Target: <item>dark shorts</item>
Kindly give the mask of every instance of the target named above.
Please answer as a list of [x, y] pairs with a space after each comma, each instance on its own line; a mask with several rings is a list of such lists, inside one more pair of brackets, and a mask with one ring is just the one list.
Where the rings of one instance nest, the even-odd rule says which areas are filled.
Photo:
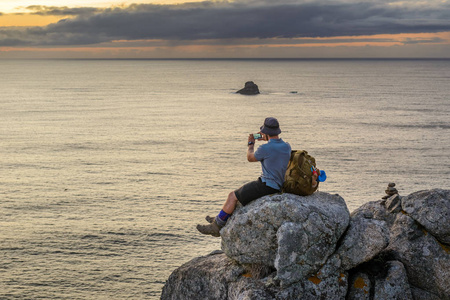
[[234, 191], [236, 196], [240, 203], [244, 206], [248, 204], [252, 201], [261, 197], [272, 194], [279, 193], [280, 191], [271, 187], [267, 186], [264, 182], [261, 181], [261, 178], [258, 178], [258, 180], [250, 182], [244, 185], [238, 189]]

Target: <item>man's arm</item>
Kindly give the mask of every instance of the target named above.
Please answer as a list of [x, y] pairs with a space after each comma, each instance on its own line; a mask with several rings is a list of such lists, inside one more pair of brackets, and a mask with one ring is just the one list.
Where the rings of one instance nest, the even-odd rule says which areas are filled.
[[255, 158], [254, 151], [254, 144], [250, 144], [252, 145], [249, 145], [247, 152], [247, 160], [250, 162], [255, 162], [259, 161]]
[[255, 162], [259, 161], [255, 158], [254, 152], [255, 140], [252, 134], [250, 134], [248, 140], [248, 141], [247, 160], [250, 162]]

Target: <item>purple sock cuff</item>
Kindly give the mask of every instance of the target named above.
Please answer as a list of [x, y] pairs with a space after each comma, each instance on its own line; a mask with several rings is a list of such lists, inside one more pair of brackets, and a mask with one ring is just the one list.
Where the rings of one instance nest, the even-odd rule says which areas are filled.
[[228, 214], [222, 210], [221, 210], [219, 214], [218, 215], [218, 219], [219, 217], [222, 221], [226, 222], [231, 215], [229, 214]]

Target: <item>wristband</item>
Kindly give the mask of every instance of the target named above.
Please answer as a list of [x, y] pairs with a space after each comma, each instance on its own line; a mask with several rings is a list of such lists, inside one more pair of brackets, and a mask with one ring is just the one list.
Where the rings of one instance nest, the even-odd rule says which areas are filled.
[[248, 146], [255, 144], [254, 142], [250, 141], [248, 142]]

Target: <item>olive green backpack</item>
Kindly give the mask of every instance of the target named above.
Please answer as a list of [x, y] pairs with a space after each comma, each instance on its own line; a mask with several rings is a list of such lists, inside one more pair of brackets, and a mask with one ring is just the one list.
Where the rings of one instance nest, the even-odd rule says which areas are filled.
[[316, 167], [315, 158], [309, 155], [307, 151], [303, 150], [291, 150], [291, 155], [287, 170], [285, 176], [285, 181], [282, 188], [282, 192], [286, 193], [290, 193], [302, 196], [310, 195], [315, 192], [318, 188], [319, 184], [313, 188], [312, 185], [312, 173], [311, 167]]

